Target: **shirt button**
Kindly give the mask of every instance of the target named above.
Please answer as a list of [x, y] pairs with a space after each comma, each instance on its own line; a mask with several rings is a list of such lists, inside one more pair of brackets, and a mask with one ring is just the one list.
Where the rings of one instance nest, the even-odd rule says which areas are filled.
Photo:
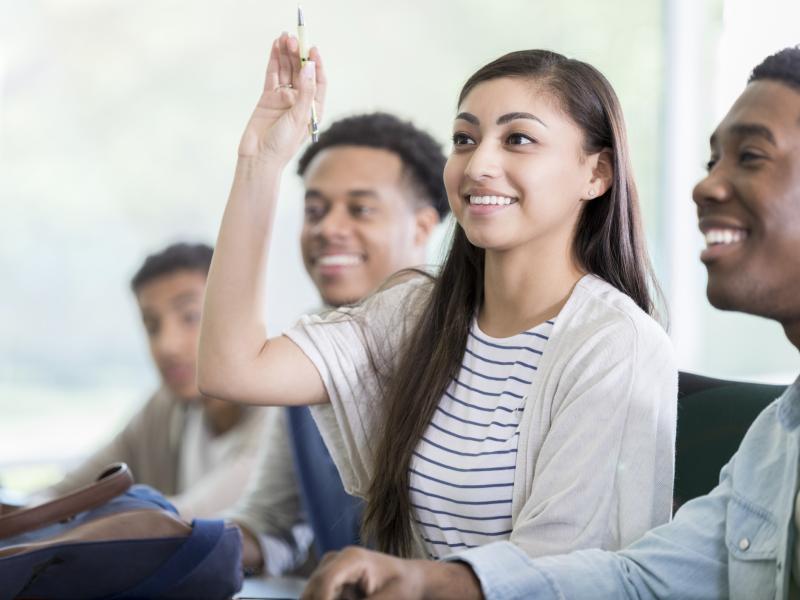
[[738, 546], [740, 550], [745, 551], [750, 547], [750, 540], [747, 538], [742, 538], [739, 542]]

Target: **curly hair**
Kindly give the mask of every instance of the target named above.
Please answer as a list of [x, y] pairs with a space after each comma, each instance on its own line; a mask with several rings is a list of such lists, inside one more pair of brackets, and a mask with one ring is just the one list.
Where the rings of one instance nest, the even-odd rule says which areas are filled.
[[448, 214], [449, 206], [443, 183], [443, 170], [446, 159], [440, 146], [431, 135], [417, 128], [411, 123], [388, 113], [377, 112], [344, 118], [335, 122], [319, 136], [319, 140], [307, 148], [300, 158], [297, 173], [303, 176], [314, 157], [325, 149], [338, 146], [360, 146], [386, 150], [395, 153], [401, 160], [405, 171], [415, 189], [422, 199], [434, 208], [442, 218]]
[[757, 66], [753, 70], [748, 80], [748, 83], [761, 80], [775, 80], [800, 90], [800, 46], [794, 46], [785, 48], [776, 53], [769, 56]]
[[175, 243], [158, 252], [148, 256], [131, 280], [131, 288], [134, 293], [138, 292], [143, 285], [159, 277], [183, 270], [198, 271], [208, 274], [213, 253], [213, 248], [205, 244]]

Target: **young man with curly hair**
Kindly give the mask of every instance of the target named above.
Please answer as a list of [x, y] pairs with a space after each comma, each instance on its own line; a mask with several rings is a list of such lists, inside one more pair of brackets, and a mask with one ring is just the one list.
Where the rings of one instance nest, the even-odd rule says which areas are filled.
[[[304, 219], [300, 240], [305, 267], [326, 307], [336, 307], [357, 302], [366, 297], [397, 271], [425, 264], [427, 243], [432, 232], [449, 211], [442, 178], [445, 158], [440, 147], [430, 135], [390, 114], [371, 113], [338, 120], [320, 135], [318, 142], [309, 146], [299, 160], [298, 171], [304, 182]], [[277, 574], [295, 569], [304, 561], [310, 541], [310, 533], [301, 512], [300, 496], [294, 481], [291, 444], [311, 444], [309, 439], [296, 440], [288, 435], [285, 419], [272, 423], [262, 455], [262, 460], [249, 489], [237, 507], [225, 516], [241, 525], [244, 541], [243, 561], [246, 568]], [[329, 499], [343, 490], [318, 490]], [[312, 425], [305, 429], [307, 436], [320, 436]], [[335, 467], [328, 457], [321, 457], [334, 472]], [[307, 413], [307, 408], [296, 407], [288, 410]]]

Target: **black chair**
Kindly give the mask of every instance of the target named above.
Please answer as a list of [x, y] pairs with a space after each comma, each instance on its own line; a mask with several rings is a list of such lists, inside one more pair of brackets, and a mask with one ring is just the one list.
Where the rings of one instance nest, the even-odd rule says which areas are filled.
[[[717, 485], [720, 471], [737, 450], [746, 432], [759, 413], [783, 393], [787, 386], [721, 380], [681, 371], [679, 378], [675, 479], [673, 502], [674, 511], [693, 498], [706, 494]], [[307, 407], [289, 408], [289, 428], [302, 499], [315, 534], [315, 545], [319, 555], [359, 542], [359, 526], [363, 505], [362, 500], [348, 496]]]
[[675, 477], [673, 509], [677, 510], [685, 502], [709, 492], [717, 485], [721, 468], [728, 462], [738, 448], [746, 432], [759, 413], [783, 393], [787, 386], [722, 380], [680, 371], [679, 380]]

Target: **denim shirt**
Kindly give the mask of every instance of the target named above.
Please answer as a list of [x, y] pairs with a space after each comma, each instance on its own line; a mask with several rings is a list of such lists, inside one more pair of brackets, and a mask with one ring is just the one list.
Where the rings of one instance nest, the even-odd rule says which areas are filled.
[[719, 485], [708, 494], [685, 504], [670, 523], [652, 530], [624, 550], [615, 553], [598, 550], [587, 550], [532, 560], [510, 542], [500, 542], [454, 554], [447, 559], [468, 562], [480, 581], [486, 600], [591, 599], [599, 598], [662, 599], [783, 599], [788, 597], [795, 532], [793, 524], [794, 503], [797, 492], [800, 439], [800, 382], [799, 378], [782, 396], [763, 411], [750, 428], [736, 454], [721, 472]]

